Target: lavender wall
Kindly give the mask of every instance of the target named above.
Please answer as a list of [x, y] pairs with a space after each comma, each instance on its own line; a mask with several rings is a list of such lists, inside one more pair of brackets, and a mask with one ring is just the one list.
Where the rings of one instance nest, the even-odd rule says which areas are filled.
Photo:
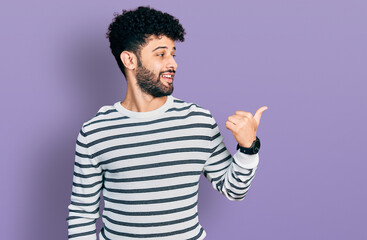
[[[177, 44], [177, 71], [174, 96], [197, 103], [211, 110], [219, 125], [228, 148], [233, 154], [236, 144], [232, 135], [225, 127], [226, 118], [237, 110], [254, 111], [265, 104], [270, 108], [264, 112], [258, 131], [262, 143], [259, 170], [247, 197], [243, 202], [231, 202], [214, 190], [205, 178], [201, 179], [199, 198], [199, 213], [201, 224], [206, 228], [208, 240], [327, 239], [367, 239], [366, 226], [367, 207], [366, 114], [367, 12], [367, 1], [312, 0], [246, 1], [170, 1], [138, 1], [169, 13], [180, 19], [187, 32], [186, 42]], [[39, 0], [2, 3], [0, 9], [1, 43], [0, 106], [3, 111], [0, 119], [1, 141], [1, 239], [61, 240], [67, 238], [67, 207], [70, 201], [76, 136], [82, 123], [92, 117], [100, 107], [123, 99], [125, 83], [110, 52], [105, 34], [114, 12], [137, 7], [137, 1], [54, 1]]]

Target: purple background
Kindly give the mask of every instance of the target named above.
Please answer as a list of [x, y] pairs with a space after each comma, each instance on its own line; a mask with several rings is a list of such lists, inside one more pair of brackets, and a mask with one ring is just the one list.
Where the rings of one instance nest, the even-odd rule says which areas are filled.
[[263, 114], [258, 131], [262, 144], [259, 169], [246, 199], [241, 202], [231, 202], [214, 190], [206, 179], [202, 177], [199, 194], [199, 220], [206, 230], [208, 240], [241, 239], [261, 240], [274, 239], [367, 239], [366, 225], [367, 207], [366, 121], [367, 33], [367, 3], [363, 0], [338, 1], [334, 0], [226, 1], [150, 1], [48, 1], [44, 0], [28, 1], [2, 2], [0, 9], [1, 43], [0, 106], [3, 111], [0, 119], [1, 137], [1, 239], [63, 240], [67, 238], [67, 207], [70, 202], [76, 136], [83, 122], [92, 118], [101, 106], [110, 105], [124, 98], [125, 82], [109, 49], [108, 41], [104, 36], [114, 12], [149, 4], [180, 19], [187, 33], [185, 43], [176, 43], [178, 68], [173, 96], [195, 102], [211, 111], [219, 125], [228, 149], [234, 154], [236, 143], [230, 131], [225, 128], [225, 120], [237, 110], [254, 112], [263, 105], [270, 107]]

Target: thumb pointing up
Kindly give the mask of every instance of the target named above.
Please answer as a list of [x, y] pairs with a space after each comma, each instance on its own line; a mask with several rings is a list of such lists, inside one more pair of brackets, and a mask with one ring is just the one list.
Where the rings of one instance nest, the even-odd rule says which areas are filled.
[[257, 124], [257, 126], [258, 126], [260, 122], [260, 118], [261, 118], [263, 112], [269, 108], [266, 106], [262, 106], [264, 107], [260, 107], [255, 113], [254, 118]]

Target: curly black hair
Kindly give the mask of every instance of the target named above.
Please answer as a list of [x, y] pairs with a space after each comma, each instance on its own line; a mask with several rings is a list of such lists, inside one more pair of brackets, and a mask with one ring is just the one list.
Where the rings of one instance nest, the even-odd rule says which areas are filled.
[[140, 56], [140, 49], [147, 43], [146, 39], [153, 35], [158, 36], [165, 36], [175, 41], [183, 42], [184, 40], [185, 30], [176, 18], [167, 13], [162, 12], [149, 7], [140, 6], [136, 9], [128, 11], [123, 9], [122, 14], [114, 13], [115, 17], [109, 27], [105, 37], [109, 39], [111, 51], [117, 62], [120, 69], [125, 76], [125, 68], [120, 58], [120, 54], [124, 51], [130, 51], [137, 55], [138, 59]]

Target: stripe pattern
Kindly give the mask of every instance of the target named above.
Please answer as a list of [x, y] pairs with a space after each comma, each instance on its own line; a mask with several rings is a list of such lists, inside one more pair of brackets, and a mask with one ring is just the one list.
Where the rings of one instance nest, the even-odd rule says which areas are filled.
[[68, 207], [69, 215], [66, 219], [68, 223], [68, 239], [79, 240], [96, 239], [97, 235], [95, 223], [100, 216], [99, 205], [101, 192], [104, 198], [104, 207], [102, 215], [104, 226], [99, 234], [99, 239], [160, 239], [164, 240], [173, 239], [204, 239], [206, 233], [199, 223], [197, 208], [199, 179], [202, 172], [215, 189], [231, 200], [242, 200], [246, 195], [255, 174], [259, 159], [258, 154], [248, 155], [238, 152], [232, 156], [226, 148], [216, 122], [209, 111], [197, 105], [169, 96], [163, 110], [158, 114], [146, 115], [139, 117], [122, 112], [118, 102], [113, 105], [102, 107], [93, 118], [84, 123], [77, 137], [71, 202]]

